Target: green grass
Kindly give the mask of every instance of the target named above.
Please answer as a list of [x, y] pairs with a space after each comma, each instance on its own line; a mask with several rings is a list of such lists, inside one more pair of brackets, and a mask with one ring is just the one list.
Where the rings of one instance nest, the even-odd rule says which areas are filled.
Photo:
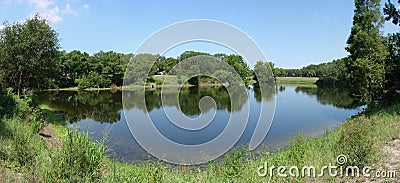
[[43, 114], [47, 119], [47, 123], [48, 121], [50, 124], [50, 126], [54, 131], [57, 136], [60, 137], [64, 136], [67, 132], [66, 123], [66, 121], [63, 116], [62, 113], [58, 112], [49, 106], [47, 105], [43, 105], [43, 104], [39, 106]]
[[319, 78], [315, 77], [276, 77], [276, 83], [279, 84], [294, 84], [315, 84], [316, 82]]
[[[223, 161], [214, 161], [200, 167], [176, 166], [160, 162], [149, 162], [138, 165], [127, 164], [114, 161], [112, 157], [106, 157], [106, 150], [104, 146], [104, 141], [92, 141], [87, 133], [78, 132], [64, 128], [62, 146], [58, 149], [51, 148], [46, 146], [42, 137], [37, 134], [40, 121], [35, 110], [27, 108], [28, 103], [19, 101], [17, 113], [26, 113], [0, 119], [0, 172], [6, 172], [0, 176], [2, 182], [26, 181], [31, 182], [315, 182], [345, 182], [349, 178], [336, 178], [327, 176], [314, 178], [294, 178], [290, 177], [284, 178], [277, 177], [275, 172], [274, 176], [259, 177], [256, 170], [266, 162], [271, 166], [316, 166], [318, 175], [320, 167], [331, 164], [336, 165], [336, 156], [343, 154], [347, 156], [348, 160], [346, 165], [353, 166], [380, 165], [383, 160], [382, 147], [391, 140], [400, 138], [400, 105], [384, 108], [374, 108], [348, 120], [337, 129], [318, 138], [310, 138], [300, 134], [296, 135], [291, 141], [289, 146], [275, 153], [256, 153], [238, 149], [226, 155]], [[51, 124], [58, 124], [62, 126], [62, 118], [48, 107], [41, 106]]]

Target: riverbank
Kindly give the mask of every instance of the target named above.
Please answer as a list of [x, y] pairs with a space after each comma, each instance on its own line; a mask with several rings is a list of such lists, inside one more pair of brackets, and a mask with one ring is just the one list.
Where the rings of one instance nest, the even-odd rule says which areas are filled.
[[[17, 101], [13, 115], [2, 118], [0, 134], [0, 172], [6, 172], [0, 175], [0, 182], [12, 182], [16, 180], [23, 182], [68, 182], [72, 181], [83, 182], [269, 182], [308, 182], [312, 181], [323, 182], [343, 182], [352, 180], [365, 181], [365, 178], [330, 177], [327, 173], [321, 177], [301, 177], [297, 178], [289, 177], [283, 178], [277, 176], [277, 169], [273, 172], [273, 176], [260, 177], [258, 173], [263, 173], [263, 167], [258, 171], [267, 161], [268, 167], [289, 166], [301, 167], [306, 166], [315, 166], [317, 174], [321, 173], [321, 166], [337, 165], [336, 158], [343, 153], [347, 158], [347, 166], [372, 166], [378, 169], [399, 171], [396, 161], [400, 161], [396, 153], [399, 149], [400, 129], [400, 105], [372, 109], [347, 120], [337, 129], [319, 138], [311, 139], [302, 135], [292, 138], [289, 146], [276, 153], [254, 153], [238, 150], [225, 156], [224, 161], [210, 162], [207, 166], [199, 167], [174, 166], [160, 162], [150, 162], [139, 165], [135, 165], [117, 162], [106, 156], [106, 149], [102, 141], [91, 141], [88, 134], [72, 131], [67, 128], [61, 113], [57, 112], [46, 106], [34, 109], [30, 105], [29, 100], [22, 100], [13, 98]], [[45, 143], [49, 138], [54, 138], [60, 142], [59, 146], [54, 147]], [[47, 127], [52, 127], [54, 133], [40, 135], [40, 131]], [[399, 181], [400, 174], [397, 179], [386, 179], [390, 181]], [[373, 181], [377, 179], [367, 179]]]
[[304, 84], [312, 85], [316, 83], [316, 81], [320, 78], [314, 77], [276, 77], [276, 84], [289, 84], [293, 85]]

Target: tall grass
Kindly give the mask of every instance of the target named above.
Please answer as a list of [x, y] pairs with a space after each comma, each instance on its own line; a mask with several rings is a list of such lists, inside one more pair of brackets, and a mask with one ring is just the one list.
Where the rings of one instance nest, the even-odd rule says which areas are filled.
[[43, 164], [40, 163], [36, 165], [42, 168], [40, 172], [39, 171], [41, 181], [46, 182], [95, 182], [100, 180], [101, 176], [101, 166], [104, 159], [104, 142], [99, 142], [91, 141], [88, 134], [72, 130], [68, 130], [68, 131], [64, 138], [62, 147], [49, 155], [44, 153], [42, 158], [45, 163]]

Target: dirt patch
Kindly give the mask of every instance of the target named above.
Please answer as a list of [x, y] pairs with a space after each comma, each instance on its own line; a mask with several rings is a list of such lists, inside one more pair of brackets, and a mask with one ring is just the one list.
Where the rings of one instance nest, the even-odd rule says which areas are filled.
[[9, 170], [5, 168], [1, 167], [0, 168], [0, 182], [6, 183], [11, 182], [9, 183], [18, 182], [26, 182], [28, 181], [24, 180], [23, 175], [20, 173], [16, 173]]
[[61, 147], [61, 140], [55, 133], [52, 127], [51, 128], [51, 124], [46, 124], [46, 126], [42, 129], [39, 131], [39, 135], [43, 137], [45, 140], [46, 146], [58, 149], [59, 148]]
[[384, 151], [387, 156], [385, 163], [385, 166], [390, 170], [400, 170], [400, 139], [396, 139], [392, 141], [384, 148]]
[[[370, 183], [381, 182], [379, 183], [386, 182], [400, 182], [400, 139], [393, 139], [393, 140], [389, 142], [389, 143], [382, 147], [383, 155], [383, 162], [378, 165], [373, 165], [373, 171], [371, 171], [371, 176], [373, 177], [362, 179], [361, 179], [361, 182], [366, 182]], [[356, 179], [358, 180], [354, 182], [356, 182], [360, 181], [360, 180]], [[378, 176], [384, 176], [382, 177], [376, 177]]]

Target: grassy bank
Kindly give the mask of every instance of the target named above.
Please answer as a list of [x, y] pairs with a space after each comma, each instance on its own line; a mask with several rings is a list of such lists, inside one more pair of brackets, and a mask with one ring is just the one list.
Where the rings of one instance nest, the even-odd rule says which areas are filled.
[[[300, 177], [296, 178], [290, 177], [282, 178], [278, 177], [276, 168], [273, 176], [261, 177], [257, 175], [258, 168], [268, 161], [268, 166], [295, 166], [299, 167], [308, 166], [315, 166], [319, 175], [322, 166], [337, 165], [336, 156], [345, 154], [348, 160], [346, 166], [357, 166], [362, 167], [370, 165], [378, 167], [384, 165], [384, 160], [389, 158], [382, 151], [389, 142], [400, 138], [400, 105], [384, 108], [375, 108], [348, 120], [341, 126], [334, 131], [319, 138], [311, 139], [301, 135], [294, 137], [288, 147], [274, 154], [262, 153], [254, 153], [238, 150], [226, 156], [224, 161], [210, 162], [206, 167], [198, 167], [174, 166], [159, 162], [150, 162], [139, 165], [134, 165], [117, 162], [106, 156], [106, 149], [103, 141], [91, 141], [87, 133], [76, 132], [65, 127], [62, 115], [45, 106], [33, 109], [28, 99], [21, 100], [12, 95], [8, 95], [16, 101], [11, 113], [2, 117], [0, 123], [0, 182], [13, 182], [17, 180], [21, 182], [301, 182], [318, 181], [343, 182], [350, 178], [329, 177], [327, 173], [322, 177], [308, 178]], [[61, 135], [61, 146], [56, 148], [46, 145], [46, 137], [41, 136], [38, 132], [49, 124], [57, 131], [57, 136]]]
[[276, 84], [315, 84], [318, 79], [317, 77], [276, 77]]

